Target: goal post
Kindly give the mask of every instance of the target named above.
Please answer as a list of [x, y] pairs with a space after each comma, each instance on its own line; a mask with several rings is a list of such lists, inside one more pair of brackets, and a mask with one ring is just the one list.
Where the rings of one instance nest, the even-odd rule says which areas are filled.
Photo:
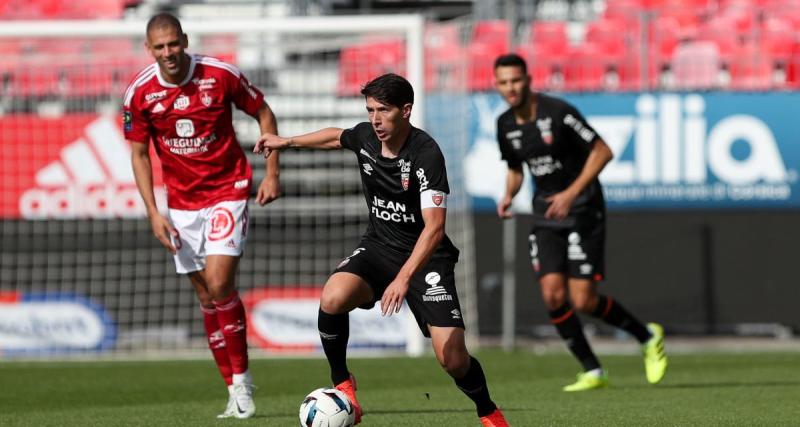
[[[6, 330], [30, 330], [37, 315], [62, 328], [69, 317], [57, 313], [79, 313], [91, 341], [77, 333], [63, 342], [51, 342], [41, 337], [11, 341], [0, 332], [0, 349], [6, 354], [110, 351], [111, 356], [145, 352], [193, 352], [206, 349], [200, 310], [187, 279], [176, 275], [171, 257], [152, 236], [130, 171], [129, 154], [117, 119], [124, 85], [149, 60], [143, 47], [145, 21], [10, 21], [0, 26], [0, 48], [16, 49], [0, 70], [6, 77], [0, 109], [0, 138], [3, 142], [0, 202], [3, 253], [0, 259], [0, 321]], [[218, 56], [237, 65], [254, 84], [262, 89], [276, 115], [281, 134], [303, 133], [327, 126], [350, 127], [366, 119], [363, 99], [351, 84], [364, 84], [370, 73], [392, 71], [406, 76], [416, 91], [412, 123], [429, 131], [443, 147], [447, 159], [453, 203], [449, 203], [448, 232], [462, 252], [456, 276], [471, 343], [478, 340], [471, 213], [463, 182], [462, 155], [465, 151], [468, 107], [430, 109], [464, 97], [463, 80], [433, 81], [426, 63], [426, 33], [432, 25], [419, 15], [374, 15], [368, 16], [303, 17], [209, 20], [180, 19], [190, 39], [189, 52]], [[321, 288], [331, 270], [354, 249], [368, 222], [356, 166], [351, 152], [290, 151], [281, 157], [284, 197], [266, 207], [250, 206], [251, 231], [236, 280], [250, 312], [250, 344], [270, 353], [317, 351], [315, 308]], [[352, 343], [357, 350], [423, 352], [425, 346], [413, 323], [401, 318], [371, 329], [368, 313], [358, 309], [353, 316]], [[255, 185], [263, 176], [263, 160], [249, 152], [259, 133], [257, 122], [237, 111], [233, 125], [253, 168]], [[448, 65], [463, 75], [463, 62]], [[389, 330], [400, 324], [400, 333]]]

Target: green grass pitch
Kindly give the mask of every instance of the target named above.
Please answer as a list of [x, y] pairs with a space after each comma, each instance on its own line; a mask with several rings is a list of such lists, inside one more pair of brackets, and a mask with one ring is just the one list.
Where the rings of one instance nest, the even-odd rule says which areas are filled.
[[[523, 351], [508, 354], [487, 349], [476, 354], [486, 371], [492, 394], [513, 426], [728, 426], [800, 426], [800, 353], [672, 355], [666, 379], [655, 387], [645, 382], [641, 358], [633, 356], [605, 356], [601, 358], [613, 384], [610, 389], [572, 394], [561, 392], [560, 388], [573, 379], [578, 366], [568, 354], [539, 356]], [[209, 354], [209, 361], [85, 362], [0, 362], [0, 426], [298, 426], [297, 412], [302, 398], [312, 389], [327, 385], [327, 363], [322, 359], [263, 359], [251, 361], [251, 370], [259, 387], [256, 392], [257, 418], [249, 420], [216, 420], [215, 415], [223, 410], [227, 395]], [[432, 357], [414, 358], [351, 359], [350, 366], [359, 379], [359, 399], [366, 410], [363, 426], [479, 426], [471, 401], [461, 394]]]

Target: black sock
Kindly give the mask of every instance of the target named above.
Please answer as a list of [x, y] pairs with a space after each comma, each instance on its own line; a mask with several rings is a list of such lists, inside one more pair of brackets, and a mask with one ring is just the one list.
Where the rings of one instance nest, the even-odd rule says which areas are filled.
[[466, 374], [461, 378], [454, 379], [457, 387], [475, 403], [478, 416], [481, 417], [489, 415], [495, 411], [497, 407], [490, 397], [484, 373], [480, 364], [474, 357], [470, 356], [470, 366]]
[[619, 303], [613, 300], [613, 298], [602, 295], [598, 295], [598, 301], [597, 306], [593, 312], [592, 315], [602, 320], [611, 325], [622, 329], [630, 333], [642, 344], [646, 342], [652, 335], [645, 325], [643, 324], [631, 314]]
[[581, 323], [570, 304], [566, 302], [559, 308], [548, 313], [560, 336], [566, 341], [568, 348], [579, 361], [586, 372], [594, 369], [600, 368], [600, 364], [584, 335]]
[[348, 379], [350, 374], [347, 367], [346, 358], [346, 353], [349, 336], [349, 317], [348, 313], [340, 314], [329, 314], [324, 312], [320, 309], [318, 315], [318, 328], [323, 348], [331, 370], [331, 378], [334, 386]]

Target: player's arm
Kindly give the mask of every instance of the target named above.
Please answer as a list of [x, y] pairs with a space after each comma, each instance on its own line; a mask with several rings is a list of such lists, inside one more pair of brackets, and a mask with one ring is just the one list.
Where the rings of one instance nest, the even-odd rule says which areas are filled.
[[435, 250], [439, 245], [445, 234], [446, 208], [436, 207], [422, 208], [422, 216], [424, 223], [424, 227], [409, 257], [400, 270], [395, 278], [386, 289], [381, 300], [381, 308], [383, 316], [399, 312], [408, 289], [411, 278], [422, 266], [426, 264]]
[[520, 190], [523, 183], [524, 173], [521, 165], [513, 165], [509, 164], [508, 166], [505, 187], [505, 196], [497, 203], [497, 212], [500, 218], [508, 218], [512, 217], [512, 212], [510, 209], [513, 199]]
[[574, 200], [593, 180], [597, 178], [605, 166], [613, 157], [613, 153], [606, 143], [600, 137], [596, 137], [591, 150], [583, 167], [578, 177], [564, 190], [555, 194], [547, 199], [551, 204], [545, 214], [546, 218], [562, 219], [567, 216]]
[[[258, 188], [256, 198], [256, 202], [262, 206], [273, 201], [279, 197], [281, 192], [279, 177], [279, 156], [276, 152], [275, 154], [267, 157], [265, 164], [265, 175]], [[262, 134], [277, 134], [277, 122], [274, 113], [265, 101], [259, 109], [256, 115], [260, 128]]]
[[344, 129], [330, 127], [306, 134], [294, 137], [286, 138], [270, 133], [263, 134], [254, 149], [254, 153], [263, 153], [265, 157], [269, 157], [272, 152], [288, 148], [327, 149], [337, 149], [342, 148], [340, 139]]
[[153, 188], [152, 167], [149, 152], [149, 145], [144, 143], [133, 141], [129, 141], [132, 149], [132, 167], [137, 187], [146, 208], [147, 214], [150, 220], [152, 229], [155, 236], [168, 251], [175, 255], [176, 249], [172, 243], [170, 236], [177, 238], [177, 232], [167, 219], [159, 213], [157, 206]]

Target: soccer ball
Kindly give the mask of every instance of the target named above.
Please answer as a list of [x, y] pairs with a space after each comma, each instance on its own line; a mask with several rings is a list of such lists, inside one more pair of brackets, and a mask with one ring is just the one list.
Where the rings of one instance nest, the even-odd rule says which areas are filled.
[[300, 423], [301, 427], [350, 427], [354, 425], [355, 419], [355, 413], [350, 401], [345, 394], [336, 389], [330, 388], [320, 388], [313, 391], [307, 395], [300, 406], [299, 415]]

